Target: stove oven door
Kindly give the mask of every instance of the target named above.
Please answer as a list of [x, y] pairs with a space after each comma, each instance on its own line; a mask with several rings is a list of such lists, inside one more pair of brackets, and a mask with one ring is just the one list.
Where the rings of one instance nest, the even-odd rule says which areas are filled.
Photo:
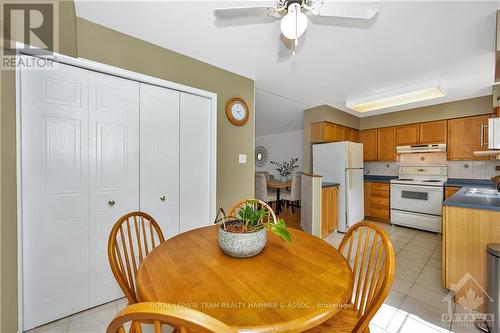
[[443, 197], [443, 187], [414, 185], [391, 184], [391, 209], [394, 209], [412, 212], [441, 216], [441, 208]]

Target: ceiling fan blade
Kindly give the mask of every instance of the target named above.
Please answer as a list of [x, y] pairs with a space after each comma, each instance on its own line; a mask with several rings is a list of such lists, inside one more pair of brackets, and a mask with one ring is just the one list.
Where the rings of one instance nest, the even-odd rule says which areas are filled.
[[369, 19], [373, 18], [378, 13], [380, 6], [380, 1], [375, 0], [369, 1], [335, 1], [322, 0], [313, 2], [311, 6], [314, 9], [310, 12], [314, 15], [319, 16], [335, 17], [346, 18]]
[[246, 18], [252, 16], [275, 16], [277, 13], [277, 8], [272, 6], [254, 6], [250, 7], [238, 7], [218, 8], [214, 10], [214, 14], [217, 18], [222, 19], [231, 19]]

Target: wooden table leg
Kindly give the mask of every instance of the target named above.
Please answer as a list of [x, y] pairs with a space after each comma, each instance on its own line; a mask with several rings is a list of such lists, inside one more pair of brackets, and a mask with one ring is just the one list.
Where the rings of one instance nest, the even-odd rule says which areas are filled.
[[276, 214], [279, 215], [280, 213], [281, 208], [280, 197], [280, 188], [275, 189], [277, 190], [277, 199], [276, 210]]

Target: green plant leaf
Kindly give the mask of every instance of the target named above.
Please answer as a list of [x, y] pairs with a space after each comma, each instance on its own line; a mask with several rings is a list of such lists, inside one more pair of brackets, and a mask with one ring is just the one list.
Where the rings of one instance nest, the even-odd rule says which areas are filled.
[[290, 232], [288, 230], [285, 222], [283, 219], [279, 219], [275, 224], [271, 223], [268, 224], [270, 231], [274, 232], [276, 234], [283, 240], [289, 243], [290, 244], [292, 244], [292, 236]]

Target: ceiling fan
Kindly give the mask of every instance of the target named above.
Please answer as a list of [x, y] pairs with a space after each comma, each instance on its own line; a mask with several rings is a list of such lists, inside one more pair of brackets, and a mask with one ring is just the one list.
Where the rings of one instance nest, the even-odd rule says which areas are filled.
[[268, 5], [243, 7], [238, 7], [218, 8], [214, 10], [214, 15], [219, 19], [231, 19], [246, 18], [252, 16], [262, 16], [273, 17], [276, 19], [281, 19], [280, 26], [283, 36], [292, 41], [292, 51], [295, 56], [295, 48], [298, 44], [299, 37], [303, 35], [306, 30], [309, 20], [308, 16], [334, 17], [338, 18], [357, 19], [371, 19], [378, 13], [380, 6], [380, 0], [329, 1], [327, 0], [276, 0]]

